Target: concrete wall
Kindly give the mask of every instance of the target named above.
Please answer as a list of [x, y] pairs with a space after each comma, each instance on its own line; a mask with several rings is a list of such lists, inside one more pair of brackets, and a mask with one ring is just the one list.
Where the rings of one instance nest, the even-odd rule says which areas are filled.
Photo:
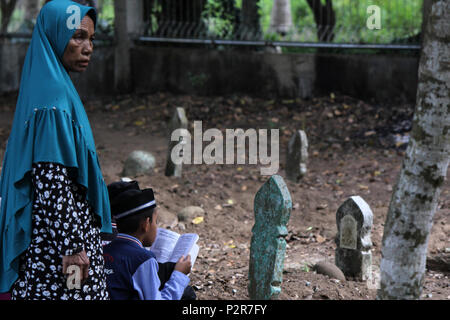
[[319, 91], [324, 92], [338, 91], [348, 95], [364, 99], [372, 99], [385, 102], [392, 101], [405, 101], [414, 103], [416, 98], [417, 85], [418, 81], [418, 69], [419, 57], [400, 55], [352, 55], [322, 54], [316, 56], [316, 77], [317, 81], [315, 86]]
[[193, 49], [184, 49], [136, 47], [132, 51], [132, 71], [135, 90], [139, 92], [148, 92], [166, 90], [182, 93], [195, 93], [208, 95], [240, 93], [267, 96], [306, 97], [311, 95], [314, 84], [314, 55], [282, 55], [233, 51], [220, 51]]
[[79, 93], [80, 97], [88, 97], [98, 95], [109, 95], [114, 94], [114, 48], [111, 46], [96, 46], [88, 68], [83, 74], [72, 73], [71, 76], [73, 82]]
[[[192, 48], [180, 48], [136, 46], [131, 49], [131, 86], [136, 93], [150, 93], [160, 91], [170, 91], [176, 93], [211, 95], [220, 95], [238, 93], [268, 97], [295, 98], [307, 98], [314, 94], [326, 94], [330, 92], [337, 92], [364, 99], [374, 99], [378, 101], [388, 101], [401, 100], [414, 103], [416, 98], [418, 57], [395, 55], [288, 54], [231, 50], [223, 51]], [[97, 46], [90, 66], [84, 74], [72, 75], [74, 83], [82, 97], [87, 98], [91, 96], [114, 94], [114, 48], [110, 46]], [[18, 90], [21, 71], [28, 44], [2, 39], [0, 43], [0, 93]]]
[[29, 43], [27, 42], [14, 41], [10, 39], [0, 39], [0, 94], [7, 92], [15, 91], [19, 89], [20, 84], [20, 80], [21, 74], [22, 69]]
[[[114, 52], [112, 46], [96, 46], [95, 53], [92, 57], [90, 66], [84, 74], [71, 74], [71, 78], [79, 92], [80, 96], [85, 97], [98, 94], [106, 95], [114, 93]], [[16, 91], [19, 89], [22, 69], [29, 43], [25, 40], [20, 41], [8, 39], [0, 39], [0, 94]]]

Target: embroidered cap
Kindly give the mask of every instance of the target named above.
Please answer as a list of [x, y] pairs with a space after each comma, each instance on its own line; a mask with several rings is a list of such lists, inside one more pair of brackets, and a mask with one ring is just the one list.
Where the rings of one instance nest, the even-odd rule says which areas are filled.
[[132, 216], [145, 210], [151, 209], [156, 207], [156, 203], [153, 191], [150, 187], [149, 189], [139, 190], [133, 189], [127, 190], [121, 193], [112, 201], [111, 205], [111, 209], [113, 217], [117, 220]]

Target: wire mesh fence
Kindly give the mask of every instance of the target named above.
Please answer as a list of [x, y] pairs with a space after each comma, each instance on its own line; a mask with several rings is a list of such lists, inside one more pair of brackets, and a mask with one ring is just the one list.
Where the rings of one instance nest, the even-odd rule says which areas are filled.
[[[217, 43], [232, 44], [237, 42], [251, 44], [277, 43], [283, 46], [318, 47], [350, 47], [354, 46], [400, 48], [419, 48], [422, 23], [422, 8], [424, 0], [127, 0], [131, 1], [142, 1], [142, 21], [141, 39], [152, 41], [205, 43], [213, 41]], [[114, 0], [95, 0], [99, 13], [97, 35], [110, 37], [114, 36]], [[11, 18], [8, 32], [20, 34], [31, 33], [33, 21], [27, 21], [27, 13], [23, 5], [18, 5]], [[22, 4], [28, 0], [17, 0]]]
[[422, 8], [423, 0], [261, 0], [257, 1], [235, 0], [151, 0], [146, 2], [145, 18], [146, 24], [143, 34], [151, 38], [228, 40], [251, 41], [276, 41], [285, 43], [374, 44], [380, 45], [419, 44], [422, 21]]

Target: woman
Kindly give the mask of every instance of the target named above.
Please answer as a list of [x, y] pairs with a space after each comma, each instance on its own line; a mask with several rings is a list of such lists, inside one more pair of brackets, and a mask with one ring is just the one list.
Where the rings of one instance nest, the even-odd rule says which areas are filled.
[[[68, 75], [68, 71], [83, 72], [88, 66], [93, 48], [92, 42], [95, 30], [96, 10], [67, 0], [58, 0], [47, 3], [39, 14], [25, 61], [13, 125], [4, 157], [0, 188], [1, 205], [0, 216], [0, 292], [11, 290], [12, 299], [108, 299], [104, 272], [100, 231], [111, 233], [110, 209], [107, 190], [97, 158], [93, 136], [83, 105]], [[69, 270], [75, 272], [74, 281], [70, 286], [67, 276]]]

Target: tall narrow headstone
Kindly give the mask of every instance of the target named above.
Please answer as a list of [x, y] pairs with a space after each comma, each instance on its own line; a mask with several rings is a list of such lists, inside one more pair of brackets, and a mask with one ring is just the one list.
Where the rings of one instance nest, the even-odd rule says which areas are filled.
[[274, 175], [263, 185], [257, 193], [254, 200], [254, 205], [255, 223], [252, 230], [253, 235], [251, 241], [249, 272], [249, 281], [248, 290], [250, 299], [255, 300], [263, 300], [276, 299], [281, 291], [282, 276], [286, 247], [287, 226], [292, 208], [292, 202], [290, 194], [282, 177], [278, 175]]
[[305, 132], [301, 130], [297, 130], [291, 138], [289, 142], [288, 147], [286, 158], [286, 178], [294, 182], [298, 182], [307, 172], [308, 148], [308, 142], [307, 137]]
[[169, 143], [165, 173], [166, 176], [170, 176], [181, 177], [182, 173], [182, 164], [175, 164], [172, 160], [172, 150], [176, 145], [180, 143], [180, 141], [171, 141], [172, 132], [178, 129], [188, 129], [188, 121], [185, 112], [184, 108], [177, 107], [173, 116], [169, 124]]
[[344, 202], [339, 208], [336, 213], [337, 233], [336, 241], [337, 247], [335, 253], [335, 263], [343, 272], [346, 277], [350, 277], [362, 281], [366, 281], [371, 278], [372, 264], [372, 258], [371, 249], [372, 245], [371, 236], [371, 231], [373, 223], [373, 214], [368, 204], [360, 196], [353, 196]]

